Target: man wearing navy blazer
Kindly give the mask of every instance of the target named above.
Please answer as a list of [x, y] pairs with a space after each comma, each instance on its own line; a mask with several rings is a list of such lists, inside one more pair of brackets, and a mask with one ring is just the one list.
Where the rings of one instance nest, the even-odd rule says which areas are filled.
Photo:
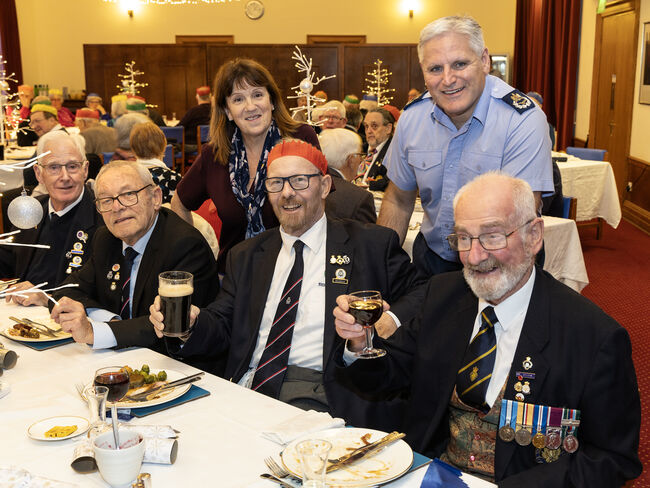
[[[49, 249], [18, 246], [0, 246], [0, 278], [17, 278], [21, 280], [16, 286], [17, 290], [32, 288], [36, 284], [47, 282], [46, 288], [56, 287], [66, 278], [79, 269], [90, 258], [92, 241], [95, 231], [103, 223], [94, 206], [94, 194], [89, 186], [84, 186], [88, 173], [88, 165], [83, 148], [83, 139], [77, 135], [70, 135], [62, 131], [50, 131], [39, 139], [38, 154], [45, 154], [34, 167], [37, 179], [45, 188], [48, 193], [37, 198], [43, 209], [43, 216], [35, 227], [21, 230], [15, 237], [15, 243], [48, 245]], [[7, 297], [20, 305], [47, 305], [48, 299], [44, 293], [29, 293], [22, 296]]]
[[[338, 351], [338, 377], [361, 390], [394, 394], [405, 389], [411, 396], [404, 426], [407, 441], [419, 452], [441, 458], [463, 470], [497, 482], [500, 487], [550, 487], [619, 486], [642, 473], [639, 458], [640, 403], [628, 332], [592, 303], [533, 264], [543, 241], [543, 220], [536, 216], [533, 192], [526, 182], [503, 174], [487, 173], [476, 178], [459, 190], [454, 200], [455, 228], [448, 240], [463, 262], [463, 271], [433, 276], [416, 320], [401, 327], [388, 341], [377, 340], [387, 351], [385, 358], [356, 362], [349, 352], [360, 349], [363, 340], [342, 296], [335, 312], [337, 331], [349, 344]], [[575, 436], [579, 444], [568, 438], [569, 427], [561, 433], [565, 444], [555, 443], [550, 427], [559, 425], [564, 413], [567, 419], [580, 420]], [[559, 418], [544, 416], [545, 407], [559, 407]], [[501, 400], [519, 402], [516, 411]], [[538, 433], [540, 443], [531, 443], [532, 434]]]
[[[194, 278], [193, 303], [202, 306], [214, 299], [219, 289], [219, 285], [215, 259], [207, 243], [200, 233], [169, 210], [161, 207], [161, 192], [146, 168], [134, 162], [114, 161], [103, 167], [98, 176], [96, 184], [96, 207], [103, 215], [106, 225], [97, 232], [92, 248], [92, 258], [74, 275], [64, 282], [79, 285], [73, 288], [65, 288], [54, 294], [59, 303], [52, 310], [52, 317], [78, 342], [86, 343], [97, 349], [115, 347], [141, 346], [164, 350], [162, 342], [155, 336], [147, 318], [149, 307], [157, 294], [159, 272], [175, 270], [191, 272]], [[130, 248], [137, 252], [129, 273], [126, 263]]]
[[[361, 398], [345, 388], [334, 379], [332, 354], [340, 340], [336, 335], [332, 313], [336, 297], [342, 293], [371, 289], [378, 290], [394, 304], [392, 311], [401, 320], [408, 319], [420, 297], [403, 297], [417, 282], [408, 255], [401, 249], [396, 235], [391, 229], [347, 220], [331, 220], [324, 215], [325, 200], [330, 189], [331, 178], [327, 173], [327, 161], [319, 150], [302, 141], [285, 141], [275, 146], [268, 156], [267, 194], [281, 226], [240, 243], [229, 252], [222, 289], [216, 300], [206, 308], [192, 310], [193, 329], [183, 347], [171, 352], [188, 359], [226, 353], [227, 357], [224, 378], [257, 390], [266, 348], [271, 347], [274, 318], [285, 282], [296, 263], [296, 241], [303, 242], [304, 272], [298, 302], [295, 319], [286, 329], [292, 334], [289, 346], [278, 358], [284, 360], [279, 391], [265, 394], [302, 408], [329, 412], [359, 426], [383, 427], [383, 421], [402, 412], [403, 399], [399, 397], [380, 402]], [[157, 297], [150, 318], [160, 336], [163, 325]]]

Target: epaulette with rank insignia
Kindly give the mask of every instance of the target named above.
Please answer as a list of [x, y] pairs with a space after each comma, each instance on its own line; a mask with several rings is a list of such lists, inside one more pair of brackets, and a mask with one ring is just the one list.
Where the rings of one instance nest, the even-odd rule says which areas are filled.
[[420, 94], [420, 95], [409, 102], [404, 106], [403, 110], [407, 110], [409, 108], [413, 105], [422, 100], [424, 96], [429, 92], [425, 90], [424, 92]]
[[520, 113], [520, 114], [534, 107], [535, 105], [533, 101], [521, 92], [515, 89], [509, 93], [502, 98], [503, 101], [512, 107]]

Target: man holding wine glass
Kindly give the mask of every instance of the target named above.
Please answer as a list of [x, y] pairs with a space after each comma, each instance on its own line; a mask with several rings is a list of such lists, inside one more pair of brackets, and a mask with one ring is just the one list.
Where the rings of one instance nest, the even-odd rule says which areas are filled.
[[147, 311], [159, 288], [159, 274], [166, 271], [183, 271], [193, 274], [194, 289], [192, 302], [204, 306], [214, 298], [219, 289], [215, 259], [207, 243], [200, 233], [169, 210], [161, 207], [161, 189], [153, 183], [151, 173], [137, 162], [115, 161], [103, 167], [97, 176], [95, 205], [103, 217], [106, 225], [98, 230], [92, 248], [92, 258], [76, 273], [67, 279], [64, 283], [76, 283], [77, 287], [64, 289], [55, 296], [59, 302], [52, 310], [52, 318], [78, 342], [86, 343], [97, 349], [115, 347], [142, 346], [164, 351], [162, 344], [152, 332], [147, 319]]
[[494, 171], [477, 177], [459, 190], [454, 199], [455, 227], [448, 239], [463, 264], [463, 270], [431, 277], [417, 319], [401, 328], [388, 340], [374, 339], [387, 352], [383, 360], [357, 361], [352, 353], [365, 347], [364, 331], [347, 312], [348, 296], [338, 297], [335, 322], [339, 336], [348, 343], [337, 352], [338, 376], [357, 391], [390, 394], [407, 390], [411, 395], [404, 424], [396, 417], [393, 426], [402, 425], [412, 448], [429, 456], [438, 457], [460, 469], [497, 482], [500, 487], [521, 487], [620, 486], [641, 473], [638, 452], [640, 421], [640, 403], [629, 337], [624, 329], [600, 309], [535, 265], [535, 257], [543, 243], [543, 220], [535, 215], [535, 198], [528, 182]]
[[[191, 319], [193, 326], [183, 345], [169, 352], [185, 359], [216, 357], [225, 353], [227, 361], [224, 377], [259, 392], [301, 408], [326, 411], [355, 425], [382, 428], [382, 422], [400, 413], [403, 405], [400, 398], [379, 402], [355, 395], [341, 385], [334, 377], [333, 351], [340, 339], [336, 336], [332, 314], [338, 294], [374, 288], [393, 304], [392, 310], [396, 319], [405, 320], [412, 316], [423, 290], [418, 297], [418, 282], [408, 256], [399, 245], [397, 235], [390, 229], [349, 220], [333, 220], [325, 215], [325, 200], [331, 189], [331, 178], [327, 173], [327, 162], [320, 150], [303, 141], [285, 140], [276, 145], [269, 154], [265, 187], [272, 207], [281, 225], [237, 245], [229, 252], [221, 291], [214, 302], [202, 310], [192, 306]], [[162, 336], [164, 317], [160, 310], [160, 298], [155, 298], [150, 317], [158, 336]], [[412, 296], [405, 294], [412, 289], [416, 290]]]

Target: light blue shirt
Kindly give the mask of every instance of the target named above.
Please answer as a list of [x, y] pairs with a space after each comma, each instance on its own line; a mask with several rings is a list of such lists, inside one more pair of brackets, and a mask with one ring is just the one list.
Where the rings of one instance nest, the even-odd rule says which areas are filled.
[[[115, 347], [117, 342], [112, 330], [107, 322], [117, 319], [121, 320], [120, 316], [108, 310], [95, 308], [88, 308], [87, 315], [90, 320], [93, 329], [94, 337], [93, 349], [101, 349]], [[122, 242], [122, 253], [124, 254], [127, 247], [132, 247], [138, 253], [133, 262], [131, 270], [131, 277], [129, 285], [129, 305], [131, 308], [133, 301], [133, 297], [140, 263], [152, 233], [158, 220], [157, 214], [154, 222], [146, 234], [141, 237], [133, 246], [129, 246], [124, 242]]]
[[425, 214], [421, 229], [429, 248], [448, 261], [458, 261], [457, 253], [449, 247], [446, 236], [454, 231], [453, 198], [458, 190], [477, 175], [493, 170], [501, 170], [528, 182], [533, 190], [552, 194], [554, 189], [552, 172], [551, 145], [546, 117], [541, 109], [536, 106], [521, 113], [501, 99], [514, 89], [498, 78], [488, 75], [483, 92], [470, 119], [458, 130], [451, 120], [433, 101], [429, 93], [407, 108], [399, 119], [395, 135], [382, 163], [387, 167], [389, 179], [401, 189], [407, 191], [418, 189]]

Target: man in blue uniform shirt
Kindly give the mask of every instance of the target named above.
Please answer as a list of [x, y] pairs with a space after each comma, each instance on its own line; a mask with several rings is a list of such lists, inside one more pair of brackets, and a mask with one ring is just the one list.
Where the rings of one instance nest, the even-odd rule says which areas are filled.
[[413, 247], [413, 259], [420, 271], [430, 275], [461, 268], [456, 253], [451, 250], [445, 238], [453, 229], [453, 198], [458, 189], [479, 174], [492, 170], [501, 170], [527, 181], [535, 192], [536, 202], [540, 202], [542, 193], [553, 192], [551, 149], [545, 115], [531, 100], [499, 79], [488, 75], [490, 68], [489, 55], [483, 39], [481, 27], [471, 17], [445, 17], [432, 22], [422, 30], [418, 47], [419, 59], [428, 91], [409, 104], [405, 109], [384, 162], [391, 182], [386, 191], [377, 223], [395, 229], [403, 242], [418, 190], [426, 216]]

